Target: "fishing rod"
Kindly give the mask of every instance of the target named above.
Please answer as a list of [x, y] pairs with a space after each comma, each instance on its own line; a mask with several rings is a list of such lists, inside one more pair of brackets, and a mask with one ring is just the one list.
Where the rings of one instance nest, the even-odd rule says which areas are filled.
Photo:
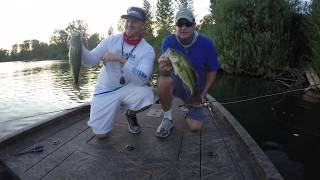
[[[250, 98], [248, 98], [232, 101], [234, 100], [228, 101], [219, 101], [215, 100], [211, 101], [206, 101], [205, 103], [201, 103], [200, 106], [206, 106], [206, 103], [209, 103], [218, 102], [223, 105], [232, 104], [240, 103], [244, 102], [251, 101], [264, 98], [276, 96], [291, 93], [301, 91], [306, 91], [312, 89], [312, 88], [320, 85], [320, 84], [313, 84], [315, 85], [311, 85], [305, 88], [301, 88], [290, 90], [285, 91], [281, 92], [277, 92], [269, 94], [262, 95]], [[188, 106], [192, 106], [195, 104], [183, 104], [178, 107]]]

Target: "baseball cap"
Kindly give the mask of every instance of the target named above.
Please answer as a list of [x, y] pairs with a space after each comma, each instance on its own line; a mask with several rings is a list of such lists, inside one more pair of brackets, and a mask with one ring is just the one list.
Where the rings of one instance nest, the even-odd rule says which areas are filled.
[[145, 11], [141, 8], [137, 7], [129, 7], [127, 10], [127, 14], [121, 16], [121, 18], [127, 19], [129, 17], [134, 17], [139, 19], [143, 21], [147, 20], [146, 19], [146, 15]]
[[176, 18], [175, 19], [176, 23], [181, 19], [183, 18], [188, 20], [190, 22], [194, 22], [195, 18], [191, 10], [187, 8], [183, 7], [181, 8], [180, 8], [176, 14]]

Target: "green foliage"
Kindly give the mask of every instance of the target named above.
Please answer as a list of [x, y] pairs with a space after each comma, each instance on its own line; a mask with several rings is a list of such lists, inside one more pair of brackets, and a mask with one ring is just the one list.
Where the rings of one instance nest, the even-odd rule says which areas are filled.
[[108, 37], [109, 37], [114, 34], [114, 30], [112, 26], [110, 26], [108, 30], [108, 34], [107, 32]]
[[316, 70], [319, 75], [320, 75], [320, 4], [319, 0], [313, 0], [310, 7], [311, 11], [311, 13], [309, 17], [309, 22], [310, 22], [309, 26], [311, 30], [310, 35], [310, 39], [312, 54], [311, 58], [313, 66]]
[[144, 0], [143, 3], [145, 5], [143, 5], [146, 12], [146, 19], [145, 30], [144, 37], [147, 41], [148, 42], [151, 44], [153, 44], [155, 41], [155, 37], [153, 32], [153, 27], [152, 27], [154, 23], [153, 19], [152, 19], [153, 17], [151, 6], [149, 1], [148, 0]]
[[[200, 32], [207, 34], [214, 41], [218, 51], [219, 59], [223, 69], [228, 72], [249, 74], [256, 75], [263, 75], [268, 73], [281, 71], [295, 65], [299, 65], [303, 55], [309, 50], [300, 48], [306, 46], [307, 42], [302, 40], [303, 35], [302, 24], [304, 16], [294, 11], [298, 8], [292, 8], [292, 4], [287, 0], [245, 0], [241, 1], [235, 0], [210, 0], [211, 15], [205, 17], [201, 22], [199, 28]], [[295, 24], [298, 20], [302, 23]]]
[[24, 59], [28, 59], [30, 57], [31, 51], [31, 42], [30, 40], [26, 40], [21, 44], [19, 44], [19, 48], [20, 50], [19, 54], [19, 58]]
[[204, 16], [202, 20], [200, 20], [200, 22], [198, 26], [197, 27], [198, 31], [203, 32], [201, 33], [205, 34], [212, 39], [214, 39], [215, 31], [214, 32], [215, 26], [213, 17], [210, 13], [209, 15]]
[[155, 43], [153, 44], [157, 55], [158, 57], [160, 54], [160, 50], [162, 41], [165, 37], [166, 36], [173, 32], [174, 32], [174, 11], [173, 9], [171, 0], [159, 0], [157, 1], [156, 20], [155, 24], [156, 26], [156, 31], [157, 37]]
[[33, 39], [35, 40], [31, 40], [31, 49], [30, 56], [27, 58], [26, 59], [38, 60], [39, 59], [46, 59], [48, 58], [47, 53], [49, 49], [48, 48], [48, 44], [46, 43], [40, 42], [39, 40]]
[[189, 9], [193, 11], [194, 11], [193, 4], [193, 0], [175, 0], [177, 4], [177, 9], [181, 8], [182, 7], [188, 8]]
[[102, 39], [102, 37], [101, 39], [98, 33], [95, 33], [91, 35], [90, 36], [88, 39], [88, 49], [91, 50], [97, 46], [100, 42]]
[[214, 7], [216, 3], [216, 0], [210, 0], [209, 11], [210, 9], [210, 14], [211, 16], [215, 15], [215, 10], [214, 12], [215, 8]]
[[50, 55], [49, 57], [53, 59], [58, 59], [62, 58], [63, 59], [67, 59], [68, 47], [68, 39], [69, 35], [66, 30], [61, 29], [59, 30], [54, 30], [54, 33], [52, 37], [51, 36], [50, 45], [51, 52], [48, 54]]
[[12, 61], [17, 60], [18, 56], [18, 45], [16, 44], [15, 43], [12, 47], [10, 54], [10, 60], [14, 60]]
[[5, 49], [1, 48], [0, 51], [0, 62], [3, 61], [7, 61], [9, 57], [9, 51]]
[[125, 19], [121, 18], [120, 18], [117, 25], [117, 29], [119, 32], [123, 32], [124, 31], [125, 23]]
[[78, 20], [70, 22], [65, 30], [66, 31], [68, 35], [70, 35], [74, 33], [80, 33], [82, 37], [82, 41], [83, 41], [85, 45], [87, 40], [88, 40], [89, 34], [87, 32], [88, 26], [86, 22], [82, 20]]
[[82, 37], [82, 42], [86, 48], [87, 46], [88, 48], [88, 43], [89, 33], [88, 35], [87, 30], [88, 26], [87, 23], [82, 20], [77, 20], [69, 23], [67, 27], [65, 29], [55, 30], [53, 35], [50, 40], [51, 46], [50, 45], [51, 52], [49, 53], [49, 57], [55, 59], [67, 59], [68, 57], [68, 39], [71, 34], [76, 33], [80, 33]]
[[165, 30], [170, 33], [174, 31], [174, 23], [173, 25], [174, 19], [173, 21], [174, 12], [173, 8], [171, 4], [172, 4], [171, 0], [158, 0], [157, 5], [156, 16], [157, 34], [160, 32]]
[[99, 42], [102, 40], [97, 33], [90, 36], [87, 32], [87, 25], [84, 21], [80, 20], [76, 20], [69, 23], [65, 29], [56, 29], [50, 39], [50, 44], [45, 43], [35, 39], [31, 40], [25, 40], [20, 44], [14, 44], [11, 49], [10, 54], [6, 59], [1, 61], [11, 61], [22, 60], [26, 61], [29, 60], [52, 59], [68, 59], [68, 37], [73, 33], [77, 32], [81, 34], [83, 43], [87, 48], [90, 44], [90, 47], [96, 46], [98, 41]]

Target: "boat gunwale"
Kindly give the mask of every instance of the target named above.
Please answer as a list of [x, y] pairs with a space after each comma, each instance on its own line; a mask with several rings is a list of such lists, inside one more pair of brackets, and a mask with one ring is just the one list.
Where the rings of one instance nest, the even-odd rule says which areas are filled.
[[260, 147], [246, 130], [235, 118], [228, 110], [219, 103], [216, 99], [209, 95], [207, 97], [213, 108], [215, 108], [215, 111], [220, 113], [224, 117], [222, 118], [217, 118], [218, 120], [223, 119], [219, 121], [229, 127], [228, 129], [230, 129], [244, 147], [251, 158], [255, 164], [253, 165], [257, 165], [259, 171], [257, 172], [260, 177], [266, 180], [283, 180], [283, 178], [280, 173], [267, 156]]
[[91, 107], [89, 102], [83, 104], [70, 109], [67, 109], [54, 115], [51, 117], [49, 117], [42, 121], [38, 122], [35, 123], [31, 125], [20, 129], [12, 133], [0, 138], [0, 148], [5, 146], [8, 144], [12, 143], [21, 138], [38, 130], [42, 129], [51, 125], [56, 124], [60, 122], [66, 118], [78, 113]]

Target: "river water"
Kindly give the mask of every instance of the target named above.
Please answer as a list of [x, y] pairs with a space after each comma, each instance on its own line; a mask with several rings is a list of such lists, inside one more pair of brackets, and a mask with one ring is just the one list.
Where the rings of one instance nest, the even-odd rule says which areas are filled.
[[[80, 77], [80, 91], [74, 90], [72, 86], [72, 78], [67, 61], [57, 60], [41, 61], [25, 62], [21, 61], [15, 62], [6, 62], [0, 63], [0, 137], [2, 137], [54, 115], [66, 109], [75, 107], [90, 101], [93, 89], [100, 70], [99, 66], [92, 68], [82, 68]], [[279, 91], [279, 85], [265, 80], [253, 78], [223, 75], [219, 74], [218, 77], [209, 93], [226, 107], [244, 127], [249, 133], [260, 145], [266, 142], [275, 142], [281, 144], [288, 145], [297, 133], [290, 132], [290, 128], [281, 126], [275, 119], [272, 107], [285, 97], [283, 96], [276, 96], [237, 103], [231, 103], [240, 100], [255, 97], [267, 94], [271, 94]], [[294, 166], [293, 171], [301, 171], [300, 162], [304, 162], [305, 158], [295, 149], [299, 148], [299, 144], [295, 145], [291, 145], [286, 152], [294, 152], [291, 159], [295, 159], [298, 163], [298, 166]], [[305, 179], [313, 179], [309, 177], [315, 176], [316, 169], [311, 172], [307, 171]], [[318, 139], [304, 146], [312, 151], [313, 146]], [[300, 174], [293, 174], [294, 179], [303, 179]], [[313, 166], [315, 162], [307, 162], [309, 166]], [[311, 167], [303, 166], [303, 172]], [[300, 138], [304, 136], [299, 136], [299, 141], [305, 141]], [[293, 144], [298, 141], [294, 140]]]
[[82, 68], [81, 74], [83, 75], [81, 79], [81, 90], [79, 91], [74, 90], [72, 84], [72, 77], [69, 70], [69, 65], [64, 61], [49, 60], [47, 61], [41, 61], [25, 62], [21, 61], [13, 62], [6, 62], [0, 63], [0, 137], [7, 135], [17, 130], [54, 115], [66, 109], [75, 107], [86, 102], [90, 101], [90, 99], [95, 82], [98, 75], [99, 68]]

